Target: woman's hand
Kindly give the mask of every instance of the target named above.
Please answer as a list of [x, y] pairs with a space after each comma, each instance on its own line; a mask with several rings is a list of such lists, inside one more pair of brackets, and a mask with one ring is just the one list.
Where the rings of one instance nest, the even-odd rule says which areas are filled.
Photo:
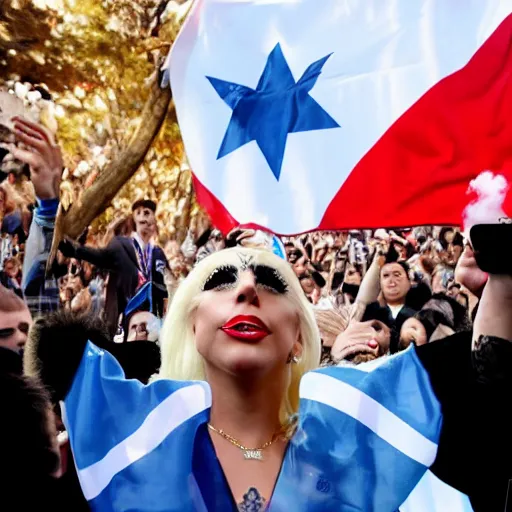
[[377, 358], [379, 354], [379, 343], [378, 339], [379, 333], [375, 328], [373, 321], [363, 322], [354, 322], [349, 324], [346, 330], [339, 334], [331, 350], [331, 355], [337, 362], [359, 353], [373, 353]]

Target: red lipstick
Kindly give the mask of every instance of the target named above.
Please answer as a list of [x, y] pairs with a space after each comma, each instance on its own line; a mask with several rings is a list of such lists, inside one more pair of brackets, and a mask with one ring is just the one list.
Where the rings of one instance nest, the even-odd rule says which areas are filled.
[[225, 333], [234, 338], [244, 341], [253, 341], [255, 342], [260, 341], [272, 333], [262, 320], [255, 316], [245, 315], [240, 315], [235, 317], [234, 317], [224, 324], [221, 328]]

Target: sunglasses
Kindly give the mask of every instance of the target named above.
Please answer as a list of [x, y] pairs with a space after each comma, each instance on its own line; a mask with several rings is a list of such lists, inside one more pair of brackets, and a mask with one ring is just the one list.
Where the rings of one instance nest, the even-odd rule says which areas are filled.
[[18, 325], [18, 327], [4, 328], [0, 329], [0, 339], [6, 339], [10, 337], [15, 334], [16, 331], [18, 330], [24, 334], [27, 335], [30, 327], [28, 323], [24, 322], [23, 322]]

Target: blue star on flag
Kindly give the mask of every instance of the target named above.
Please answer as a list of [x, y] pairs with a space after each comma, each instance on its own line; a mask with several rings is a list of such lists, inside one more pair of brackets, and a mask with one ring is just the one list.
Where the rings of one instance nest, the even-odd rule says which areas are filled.
[[277, 180], [280, 176], [288, 134], [339, 127], [339, 125], [309, 94], [316, 83], [326, 62], [332, 54], [326, 56], [310, 65], [300, 79], [296, 82], [278, 43], [268, 57], [266, 65], [255, 90], [245, 86], [211, 77], [207, 77], [217, 93], [232, 110], [232, 115], [218, 154], [217, 160], [225, 156], [252, 141], [256, 141], [268, 164]]

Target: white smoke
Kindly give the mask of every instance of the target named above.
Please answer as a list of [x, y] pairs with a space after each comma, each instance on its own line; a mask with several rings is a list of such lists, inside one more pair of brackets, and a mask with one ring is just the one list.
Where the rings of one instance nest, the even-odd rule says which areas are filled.
[[464, 211], [463, 216], [463, 221], [464, 233], [468, 238], [471, 227], [478, 224], [496, 224], [502, 222], [502, 219], [508, 217], [503, 209], [503, 205], [509, 186], [505, 177], [501, 175], [495, 175], [489, 171], [484, 171], [478, 177], [471, 181], [468, 189], [468, 193], [474, 193], [477, 195], [476, 199], [469, 204]]

